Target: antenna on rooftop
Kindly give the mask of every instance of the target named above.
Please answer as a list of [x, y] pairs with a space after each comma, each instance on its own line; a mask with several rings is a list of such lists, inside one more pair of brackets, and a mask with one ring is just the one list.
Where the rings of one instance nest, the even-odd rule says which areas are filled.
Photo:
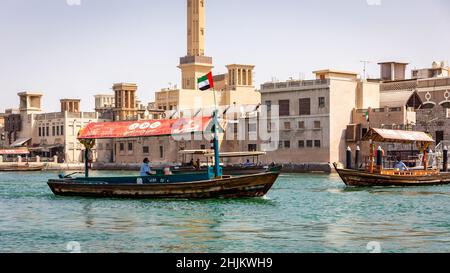
[[373, 62], [365, 60], [364, 60], [363, 60], [359, 62], [363, 63], [363, 80], [365, 81], [367, 78], [367, 72], [366, 74], [367, 69], [367, 65]]

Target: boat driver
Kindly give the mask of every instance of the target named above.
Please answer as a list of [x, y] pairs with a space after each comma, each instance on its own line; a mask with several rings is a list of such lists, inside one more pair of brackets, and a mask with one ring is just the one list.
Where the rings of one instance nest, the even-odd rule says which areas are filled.
[[140, 172], [140, 176], [142, 177], [152, 175], [151, 170], [149, 164], [150, 162], [148, 158], [146, 158], [143, 160], [143, 164], [141, 165]]

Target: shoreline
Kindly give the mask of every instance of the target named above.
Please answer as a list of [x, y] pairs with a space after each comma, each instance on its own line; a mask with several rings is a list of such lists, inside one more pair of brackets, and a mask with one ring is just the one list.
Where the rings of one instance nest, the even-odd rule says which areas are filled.
[[[328, 163], [305, 163], [303, 164], [283, 164], [283, 168], [282, 173], [287, 174], [330, 174], [335, 173], [334, 168]], [[96, 171], [139, 171], [140, 167], [140, 164], [114, 163], [92, 163], [90, 169]], [[29, 162], [28, 164], [31, 166], [44, 166], [44, 171], [84, 171], [84, 163], [43, 163]], [[0, 166], [14, 166], [18, 165], [23, 166], [27, 164], [26, 162], [16, 163], [18, 162], [2, 162]], [[163, 168], [164, 165], [156, 165], [152, 168]]]

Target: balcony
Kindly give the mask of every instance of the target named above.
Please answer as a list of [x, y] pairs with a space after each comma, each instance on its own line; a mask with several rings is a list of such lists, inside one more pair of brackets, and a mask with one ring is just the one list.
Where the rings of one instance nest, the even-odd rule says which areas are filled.
[[212, 65], [213, 62], [212, 57], [202, 56], [186, 56], [181, 58], [180, 59], [180, 65], [197, 63], [206, 64]]

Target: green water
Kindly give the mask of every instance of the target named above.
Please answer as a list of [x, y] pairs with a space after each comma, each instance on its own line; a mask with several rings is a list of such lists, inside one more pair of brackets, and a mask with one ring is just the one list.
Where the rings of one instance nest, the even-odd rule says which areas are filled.
[[[351, 189], [345, 188], [336, 175], [283, 175], [266, 198], [261, 199], [192, 201], [95, 199], [55, 197], [46, 185], [46, 179], [55, 177], [57, 173], [0, 173], [0, 252], [67, 252], [68, 243], [74, 241], [79, 244], [81, 252], [177, 252], [357, 252], [368, 253], [367, 244], [374, 241], [379, 243], [382, 252], [450, 252], [450, 186], [415, 188], [393, 188]], [[111, 175], [111, 171], [92, 174]], [[122, 176], [128, 173], [114, 173]]]

